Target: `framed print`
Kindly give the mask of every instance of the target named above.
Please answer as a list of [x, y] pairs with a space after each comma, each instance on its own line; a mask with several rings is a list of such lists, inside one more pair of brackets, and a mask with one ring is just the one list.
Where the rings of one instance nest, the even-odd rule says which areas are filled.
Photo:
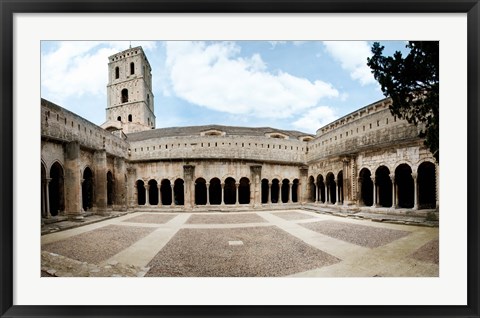
[[2, 0], [1, 94], [2, 98], [1, 191], [1, 317], [79, 316], [105, 317], [196, 316], [416, 316], [479, 317], [478, 241], [478, 169], [479, 1], [435, 1], [413, 2], [372, 1], [253, 2], [235, 1], [142, 1], [27, 2]]

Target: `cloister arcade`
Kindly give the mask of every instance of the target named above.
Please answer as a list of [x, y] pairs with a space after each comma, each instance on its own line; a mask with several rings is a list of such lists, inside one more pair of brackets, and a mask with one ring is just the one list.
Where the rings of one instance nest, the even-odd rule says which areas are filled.
[[[361, 168], [358, 175], [357, 184], [357, 202], [358, 206], [385, 208], [424, 209], [436, 209], [436, 168], [435, 164], [429, 161], [423, 161], [414, 172], [410, 164], [406, 163], [399, 163], [392, 172], [386, 165], [381, 165], [373, 169], [366, 167]], [[343, 184], [343, 172], [342, 170], [337, 173], [336, 179], [334, 172], [327, 172], [325, 179], [323, 174], [319, 174], [315, 177], [311, 175], [308, 179], [308, 193], [309, 201], [316, 203], [342, 205], [344, 195]]]

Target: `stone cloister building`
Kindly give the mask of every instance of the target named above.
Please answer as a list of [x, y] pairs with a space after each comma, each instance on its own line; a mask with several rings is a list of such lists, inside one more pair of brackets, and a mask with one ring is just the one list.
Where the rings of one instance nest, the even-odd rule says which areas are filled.
[[134, 47], [109, 57], [107, 95], [106, 121], [101, 127], [51, 102], [41, 98], [41, 209], [43, 218], [61, 215], [77, 218], [89, 213], [107, 214], [111, 211], [141, 210], [164, 211], [258, 210], [279, 208], [326, 207], [336, 209], [344, 209], [421, 214], [438, 208], [438, 179], [439, 167], [434, 158], [418, 136], [420, 128], [392, 116], [389, 110], [390, 100], [384, 99], [357, 110], [317, 130], [315, 135], [266, 127], [252, 128], [214, 125], [155, 129], [154, 100], [150, 65], [141, 47]]

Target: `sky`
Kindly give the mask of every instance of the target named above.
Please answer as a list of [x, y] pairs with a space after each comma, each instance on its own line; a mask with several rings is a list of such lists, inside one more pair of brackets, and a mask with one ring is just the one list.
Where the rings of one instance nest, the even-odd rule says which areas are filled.
[[[142, 46], [152, 69], [154, 103], [156, 119], [156, 128], [215, 124], [232, 126], [269, 127], [315, 134], [316, 130], [345, 115], [384, 98], [379, 86], [366, 63], [371, 54], [371, 47], [374, 41], [206, 41], [202, 42], [178, 41], [41, 41], [41, 97], [59, 105], [98, 125], [106, 121], [108, 69], [108, 57], [130, 47]], [[385, 48], [385, 54], [391, 55], [396, 51], [408, 52], [405, 41], [379, 41]]]

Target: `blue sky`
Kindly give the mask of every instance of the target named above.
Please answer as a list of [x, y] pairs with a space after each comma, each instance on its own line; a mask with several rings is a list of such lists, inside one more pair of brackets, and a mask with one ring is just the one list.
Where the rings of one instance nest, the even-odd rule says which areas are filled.
[[[357, 109], [384, 98], [366, 63], [373, 41], [211, 41], [199, 42], [177, 41], [112, 41], [108, 42], [88, 41], [41, 41], [41, 96], [99, 125], [105, 122], [106, 95], [108, 56], [135, 46], [142, 46], [152, 67], [153, 91], [155, 102], [156, 128], [213, 124], [257, 127], [268, 126], [281, 129], [302, 131], [313, 134], [318, 128]], [[405, 41], [380, 41], [385, 47], [385, 53], [390, 54], [397, 50], [408, 52]]]

